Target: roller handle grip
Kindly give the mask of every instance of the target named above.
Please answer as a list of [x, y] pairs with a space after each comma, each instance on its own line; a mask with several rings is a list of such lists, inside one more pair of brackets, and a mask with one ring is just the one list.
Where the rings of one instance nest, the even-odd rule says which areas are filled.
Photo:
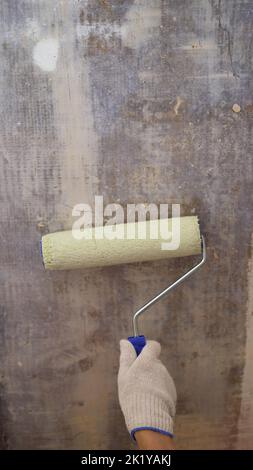
[[146, 339], [144, 335], [141, 335], [137, 336], [132, 336], [128, 337], [129, 342], [134, 346], [137, 356], [139, 355], [146, 344]]

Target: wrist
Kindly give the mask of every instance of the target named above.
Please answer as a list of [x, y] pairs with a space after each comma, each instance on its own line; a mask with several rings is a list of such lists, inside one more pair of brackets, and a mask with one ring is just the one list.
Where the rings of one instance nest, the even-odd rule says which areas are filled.
[[172, 438], [168, 433], [163, 433], [159, 431], [155, 431], [150, 429], [140, 429], [135, 431], [135, 437], [139, 450], [175, 450]]

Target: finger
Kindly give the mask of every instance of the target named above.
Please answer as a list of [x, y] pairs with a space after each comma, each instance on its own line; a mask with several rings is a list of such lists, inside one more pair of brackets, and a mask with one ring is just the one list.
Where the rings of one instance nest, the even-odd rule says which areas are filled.
[[137, 356], [136, 357], [136, 352], [132, 344], [128, 340], [122, 339], [120, 342], [120, 370], [123, 371], [127, 371], [131, 366], [135, 360]]

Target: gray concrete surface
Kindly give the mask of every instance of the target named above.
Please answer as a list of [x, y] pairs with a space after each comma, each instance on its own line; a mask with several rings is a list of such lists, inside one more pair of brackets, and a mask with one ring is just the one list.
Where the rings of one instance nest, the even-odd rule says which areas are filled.
[[[174, 377], [178, 392], [178, 410], [175, 430], [178, 448], [225, 449], [252, 448], [253, 414], [252, 344], [253, 336], [252, 314], [253, 270], [251, 258], [252, 240], [252, 154], [253, 90], [252, 80], [253, 2], [229, 0], [68, 0], [62, 1], [2, 0], [0, 4], [0, 92], [1, 112], [0, 205], [1, 223], [0, 241], [0, 441], [3, 448], [27, 449], [129, 449], [130, 443], [118, 405], [116, 381], [120, 338], [131, 334], [131, 312], [189, 267], [194, 260], [177, 260], [75, 272], [44, 272], [38, 248], [41, 234], [72, 227], [72, 206], [78, 202], [94, 203], [94, 194], [102, 194], [106, 203], [120, 201], [124, 206], [130, 202], [179, 202], [182, 206], [182, 214], [199, 213], [208, 246], [208, 264], [195, 277], [146, 315], [142, 322], [143, 333], [162, 342], [162, 358]], [[231, 109], [236, 102], [242, 110], [237, 114]]]

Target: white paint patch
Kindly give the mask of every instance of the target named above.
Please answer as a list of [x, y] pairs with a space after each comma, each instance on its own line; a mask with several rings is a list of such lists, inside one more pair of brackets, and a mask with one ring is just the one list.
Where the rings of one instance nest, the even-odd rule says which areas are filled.
[[134, 49], [138, 48], [147, 41], [153, 38], [155, 33], [161, 25], [161, 15], [160, 0], [135, 0], [132, 6], [127, 13], [124, 19], [124, 23], [120, 26], [114, 23], [91, 23], [93, 24], [86, 23], [81, 25], [79, 24], [76, 29], [78, 38], [88, 39], [92, 35], [108, 40], [117, 37], [121, 39], [124, 46]]
[[57, 62], [59, 45], [57, 40], [53, 38], [46, 38], [48, 39], [43, 39], [37, 43], [34, 47], [33, 52], [33, 59], [36, 65], [40, 67], [44, 71], [50, 72], [55, 70]]
[[[253, 259], [251, 258], [249, 262], [248, 281], [248, 300], [246, 324], [246, 332], [247, 336], [246, 340], [245, 357], [245, 365], [243, 375], [241, 395], [241, 406], [238, 424], [238, 438], [236, 448], [239, 449], [252, 449], [253, 421], [253, 375], [252, 371], [253, 365]], [[251, 247], [251, 257], [253, 254], [253, 238], [252, 236]]]

